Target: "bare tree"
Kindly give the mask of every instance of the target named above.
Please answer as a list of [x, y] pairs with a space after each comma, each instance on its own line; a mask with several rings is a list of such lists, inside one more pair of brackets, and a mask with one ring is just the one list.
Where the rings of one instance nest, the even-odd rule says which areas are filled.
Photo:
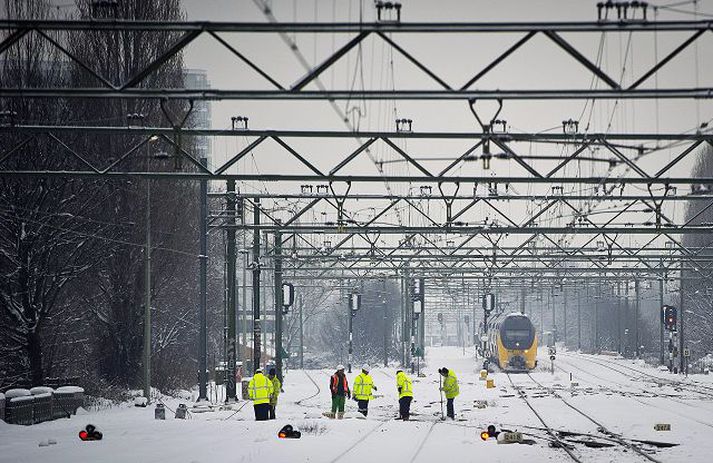
[[[52, 365], [57, 348], [74, 340], [74, 335], [58, 340], [53, 322], [61, 320], [64, 326], [83, 315], [73, 311], [76, 295], [68, 291], [72, 282], [84, 275], [97, 262], [91, 257], [101, 244], [100, 236], [106, 232], [107, 225], [82, 218], [82, 214], [96, 200], [97, 184], [93, 182], [82, 182], [69, 178], [18, 178], [0, 177], [0, 334], [0, 382], [41, 384]], [[67, 78], [57, 51], [43, 38], [30, 34], [5, 52], [0, 70], [0, 79], [20, 87], [41, 87], [65, 84]], [[16, 148], [4, 162], [19, 170], [41, 170], [45, 168], [72, 168], [77, 167], [43, 135], [25, 139], [11, 132], [3, 135], [0, 145]], [[14, 113], [15, 122], [32, 121], [39, 117], [50, 123], [65, 120], [70, 110], [63, 101], [13, 99], [6, 101], [6, 109]], [[10, 17], [23, 18], [53, 17], [47, 2], [7, 2], [4, 6]], [[49, 354], [45, 349], [45, 336], [52, 340]]]

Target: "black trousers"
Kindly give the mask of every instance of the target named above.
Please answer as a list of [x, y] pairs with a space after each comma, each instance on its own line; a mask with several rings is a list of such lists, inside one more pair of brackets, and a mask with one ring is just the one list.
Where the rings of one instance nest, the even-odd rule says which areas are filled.
[[367, 400], [359, 400], [357, 401], [358, 407], [358, 411], [364, 415], [365, 416], [367, 416], [368, 412], [368, 407], [369, 401]]
[[271, 404], [269, 412], [269, 419], [274, 420], [272, 419], [276, 419], [276, 414], [275, 416], [276, 408], [276, 404]]
[[256, 421], [264, 421], [269, 419], [269, 415], [271, 407], [269, 403], [262, 404], [255, 404], [254, 407], [255, 417]]
[[454, 409], [454, 400], [452, 397], [451, 399], [447, 399], [447, 416], [453, 419], [455, 418]]
[[404, 420], [408, 420], [410, 415], [410, 405], [413, 398], [411, 397], [403, 397], [399, 399], [399, 410], [400, 418]]

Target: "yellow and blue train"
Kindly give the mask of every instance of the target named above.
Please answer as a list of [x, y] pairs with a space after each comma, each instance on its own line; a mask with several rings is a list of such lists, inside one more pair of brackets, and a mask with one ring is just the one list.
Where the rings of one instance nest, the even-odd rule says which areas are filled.
[[537, 364], [537, 352], [538, 338], [533, 324], [527, 315], [518, 313], [513, 313], [502, 318], [493, 320], [488, 326], [488, 351], [490, 355], [490, 361], [496, 363], [503, 371], [528, 371], [534, 369]]

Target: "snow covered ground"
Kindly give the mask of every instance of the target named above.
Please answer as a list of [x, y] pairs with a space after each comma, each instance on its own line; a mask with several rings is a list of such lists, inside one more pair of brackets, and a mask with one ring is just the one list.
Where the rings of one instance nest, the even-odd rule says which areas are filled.
[[[385, 461], [394, 462], [473, 461], [506, 462], [516, 461], [543, 462], [573, 461], [594, 462], [624, 461], [709, 462], [713, 453], [713, 377], [693, 376], [686, 379], [622, 358], [559, 352], [552, 375], [544, 352], [540, 352], [541, 367], [530, 375], [493, 373], [496, 387], [488, 390], [478, 378], [479, 367], [470, 354], [464, 356], [459, 348], [446, 347], [429, 349], [425, 378], [414, 378], [415, 400], [412, 406], [414, 422], [394, 421], [398, 408], [393, 369], [374, 368], [372, 375], [379, 390], [366, 420], [356, 419], [356, 403], [349, 401], [346, 420], [330, 420], [321, 416], [331, 401], [326, 386], [331, 370], [288, 371], [278, 407], [276, 422], [254, 422], [250, 403], [241, 410], [194, 414], [187, 420], [174, 420], [167, 410], [167, 421], [155, 421], [153, 407], [142, 409], [128, 405], [28, 427], [0, 424], [0, 462], [168, 462], [342, 462]], [[440, 421], [441, 408], [436, 370], [443, 365], [457, 372], [462, 393], [456, 400], [457, 421]], [[523, 432], [534, 444], [499, 445], [494, 439], [482, 441], [478, 434], [490, 424]], [[76, 435], [89, 422], [104, 433], [103, 441], [81, 442]], [[277, 439], [277, 431], [288, 422], [304, 432], [300, 440]], [[584, 434], [565, 438], [548, 434], [542, 421], [554, 431], [569, 431]], [[650, 440], [681, 444], [670, 448], [659, 448], [633, 440]], [[594, 449], [581, 443], [588, 440], [612, 446]], [[565, 450], [549, 445], [557, 439], [567, 444], [571, 457]], [[671, 431], [654, 431], [656, 423], [670, 423]], [[476, 399], [489, 402], [484, 410], [473, 406]], [[172, 398], [165, 403], [173, 409], [180, 401]], [[39, 446], [40, 441], [57, 440], [55, 445]], [[608, 436], [597, 429], [601, 426], [609, 432]], [[572, 388], [569, 374], [578, 385]]]

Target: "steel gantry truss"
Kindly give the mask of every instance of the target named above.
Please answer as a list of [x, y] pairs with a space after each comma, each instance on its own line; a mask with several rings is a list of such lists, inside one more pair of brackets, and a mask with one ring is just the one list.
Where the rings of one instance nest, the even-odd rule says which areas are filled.
[[[711, 21], [664, 21], [630, 20], [583, 22], [461, 23], [404, 23], [400, 22], [348, 23], [297, 23], [163, 22], [94, 19], [86, 20], [0, 20], [0, 30], [8, 31], [0, 46], [0, 54], [29, 34], [35, 34], [60, 50], [67, 57], [96, 79], [97, 88], [26, 88], [0, 87], [0, 94], [9, 97], [157, 98], [201, 99], [314, 99], [319, 100], [368, 99], [556, 99], [687, 98], [712, 98], [713, 88], [641, 88], [662, 68], [712, 28]], [[606, 89], [579, 88], [550, 90], [546, 89], [485, 90], [473, 88], [478, 81], [492, 72], [502, 62], [538, 34], [556, 44], [563, 54], [579, 63], [591, 74], [606, 84]], [[271, 86], [271, 90], [225, 89], [198, 90], [192, 89], [153, 89], [142, 86], [151, 74], [201, 36], [209, 36], [216, 47], [224, 48]], [[385, 43], [433, 81], [435, 89], [372, 91], [339, 89], [309, 90], [309, 86], [349, 52], [363, 42], [368, 37], [375, 37]], [[464, 83], [449, 83], [398, 43], [396, 36], [404, 34], [500, 34], [505, 33], [523, 34], [512, 45]], [[689, 36], [653, 66], [645, 71], [631, 84], [624, 87], [569, 42], [562, 34], [577, 34], [590, 32], [610, 33], [689, 32]], [[81, 60], [49, 34], [59, 32], [70, 35], [79, 31], [95, 31], [112, 32], [121, 31], [151, 33], [172, 32], [179, 36], [142, 69], [121, 82], [113, 82], [91, 64]], [[328, 34], [333, 33], [352, 34], [346, 42], [303, 76], [294, 78], [291, 85], [283, 84], [225, 38], [229, 33], [260, 34], [305, 33]]]
[[[681, 234], [711, 235], [713, 225], [700, 219], [713, 205], [713, 177], [673, 175], [685, 160], [713, 144], [713, 134], [705, 130], [688, 133], [582, 133], [563, 124], [562, 133], [512, 133], [498, 129], [497, 115], [483, 124], [474, 106], [478, 100], [504, 100], [713, 99], [712, 87], [660, 88], [654, 84], [656, 74], [713, 28], [712, 21], [649, 21], [645, 18], [592, 22], [407, 23], [393, 20], [368, 23], [268, 23], [106, 20], [0, 20], [0, 57], [31, 34], [47, 42], [96, 81], [93, 87], [22, 88], [0, 81], [0, 97], [9, 104], [21, 98], [174, 99], [188, 102], [189, 112], [194, 100], [412, 100], [459, 100], [469, 105], [480, 127], [473, 132], [419, 132], [412, 129], [391, 131], [260, 130], [238, 127], [231, 130], [190, 128], [169, 121], [170, 127], [26, 124], [27, 116], [7, 111], [0, 114], [0, 175], [9, 177], [152, 178], [201, 181], [200, 397], [205, 399], [207, 238], [218, 230], [227, 234], [228, 320], [234, 320], [236, 301], [236, 233], [252, 236], [251, 256], [255, 365], [260, 361], [260, 272], [274, 271], [276, 344], [279, 375], [282, 305], [281, 280], [339, 280], [343, 288], [345, 279], [394, 278], [402, 280], [404, 334], [416, 330], [423, 344], [425, 323], [414, 325], [411, 279], [475, 282], [477, 288], [532, 287], [542, 281], [565, 286], [591, 280], [610, 282], [655, 280], [661, 283], [684, 280], [713, 281], [712, 239], [699, 247], [684, 246]], [[210, 37], [212, 46], [226, 50], [262, 83], [251, 88], [151, 88], [148, 77], [202, 36]], [[452, 83], [406, 48], [402, 39], [406, 34], [505, 34], [519, 35], [511, 45], [464, 82]], [[654, 65], [640, 72], [625, 86], [567, 40], [574, 33], [687, 33], [686, 37]], [[537, 36], [555, 44], [562, 57], [573, 60], [605, 87], [532, 88], [523, 72], [521, 88], [491, 89], [477, 87], [485, 77], [495, 76], [499, 65]], [[326, 88], [319, 79], [370, 38], [382, 42], [431, 81], [431, 88], [377, 90]], [[66, 44], [84, 30], [99, 33], [173, 33], [177, 37], [133, 75], [117, 82], [71, 52]], [[250, 53], [230, 39], [232, 34], [346, 34], [346, 41], [303, 75], [275, 76], [249, 57]], [[185, 147], [202, 137], [235, 138], [246, 144], [222, 163], [211, 167]], [[41, 137], [54, 146], [62, 168], [31, 168], [17, 160], [29, 142]], [[150, 143], [158, 141], [180, 161], [174, 171], [152, 170], [144, 163], [125, 165]], [[104, 137], [125, 148], [114, 160], [82, 151], [71, 142], [75, 135]], [[461, 140], [468, 148], [446, 155], [416, 154], [416, 143]], [[390, 154], [379, 162], [378, 176], [358, 164], [359, 159], [377, 146]], [[606, 175], [573, 175], [568, 168], [581, 162], [608, 166]], [[385, 182], [410, 188], [407, 193], [352, 191]], [[240, 185], [268, 181], [275, 191], [262, 194], [239, 192]], [[699, 212], [685, 220], [675, 214], [674, 204], [700, 203]], [[228, 370], [235, 369], [235, 325], [228, 326]], [[267, 163], [267, 170], [258, 172], [242, 168], [242, 162], [256, 154]], [[509, 165], [516, 173], [503, 176], [486, 171], [490, 159]], [[407, 174], [384, 173], [383, 165], [396, 162], [409, 167]], [[306, 139], [319, 148], [326, 142], [343, 145], [339, 150], [297, 147]], [[226, 191], [208, 193], [207, 182], [226, 181]], [[537, 146], [535, 154], [524, 154], [524, 144]], [[289, 166], [277, 160], [286, 155], [296, 164]], [[229, 398], [235, 397], [235, 383], [229, 383]], [[654, 170], [640, 161], [654, 158]], [[637, 245], [627, 242], [634, 235], [643, 241]], [[404, 349], [402, 359], [406, 363], [411, 357]], [[536, 191], [517, 192], [523, 185]], [[660, 143], [669, 147], [664, 158]]]

